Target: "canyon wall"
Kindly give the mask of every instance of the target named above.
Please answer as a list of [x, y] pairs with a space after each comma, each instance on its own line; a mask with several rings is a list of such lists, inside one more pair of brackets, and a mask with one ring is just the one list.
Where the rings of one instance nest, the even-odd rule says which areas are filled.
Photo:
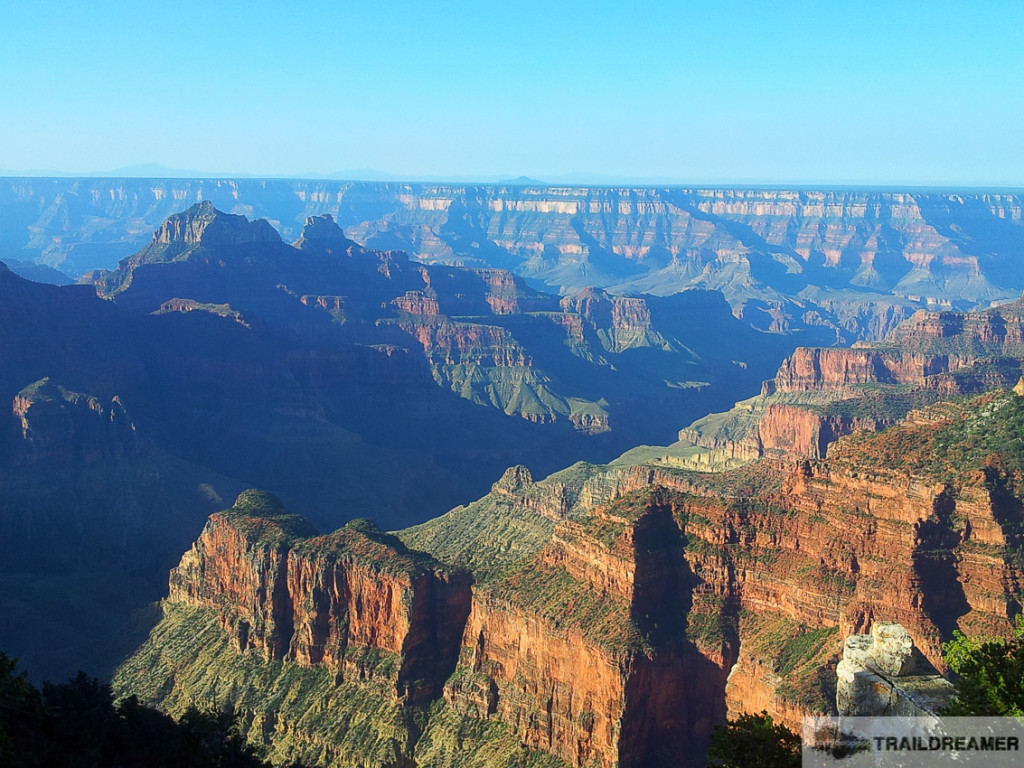
[[[325, 537], [309, 536], [300, 520], [278, 510], [253, 517], [244, 494], [234, 511], [216, 515], [171, 578], [170, 616], [186, 607], [205, 609], [233, 644], [227, 671], [251, 658], [331, 674], [353, 703], [363, 701], [362, 686], [373, 686], [375, 707], [400, 706], [421, 726], [403, 731], [400, 765], [435, 766], [450, 760], [457, 735], [487, 730], [487, 738], [467, 738], [465, 765], [507, 766], [486, 745], [546, 754], [566, 765], [614, 768], [701, 764], [712, 728], [729, 714], [765, 710], [794, 729], [807, 712], [832, 713], [842, 640], [882, 622], [899, 622], [930, 664], [943, 671], [940, 643], [958, 629], [970, 635], [1007, 635], [1024, 596], [1020, 532], [1024, 508], [1014, 491], [1024, 460], [1009, 438], [1024, 419], [1024, 398], [998, 391], [967, 402], [934, 404], [881, 433], [864, 432], [838, 441], [828, 459], [754, 463], [729, 472], [705, 475], [655, 466], [611, 468], [579, 464], [538, 482], [522, 466], [508, 470], [485, 498], [392, 537], [358, 524]], [[119, 687], [170, 709], [208, 688], [146, 670], [163, 648], [190, 645], [164, 622], [119, 678]], [[301, 744], [323, 741], [323, 732], [278, 712], [274, 727], [249, 736], [270, 745], [294, 732], [284, 757], [307, 754]], [[198, 661], [186, 658], [179, 668], [186, 679]], [[986, 435], [982, 444], [968, 445], [965, 434]], [[333, 765], [357, 764], [350, 756], [333, 758]], [[942, 454], [945, 444], [970, 446]]]
[[699, 447], [704, 451], [686, 463], [696, 466], [724, 466], [765, 456], [824, 458], [831, 443], [858, 430], [880, 430], [901, 420], [910, 410], [947, 398], [1014, 386], [1024, 371], [1024, 301], [1020, 300], [975, 312], [919, 311], [878, 342], [861, 342], [851, 347], [799, 347], [785, 359], [774, 377], [764, 382], [760, 395], [738, 403], [729, 412], [709, 415], [679, 432], [679, 444]]
[[878, 339], [918, 307], [968, 307], [1011, 298], [1024, 290], [1020, 261], [1024, 228], [1020, 195], [1001, 192], [571, 187], [538, 185], [458, 185], [279, 180], [43, 179], [0, 179], [0, 258], [40, 262], [78, 275], [96, 268], [109, 268], [144, 245], [148, 235], [164, 218], [204, 199], [231, 213], [267, 219], [287, 240], [298, 238], [306, 217], [331, 214], [356, 242], [383, 250], [401, 249], [426, 262], [508, 269], [569, 294], [594, 285], [618, 293], [662, 295], [696, 287], [723, 291], [737, 315], [765, 331], [824, 326], [834, 340]]
[[368, 673], [364, 662], [370, 650], [402, 660], [394, 667], [396, 697], [416, 701], [439, 688], [454, 660], [461, 635], [451, 629], [464, 625], [470, 602], [470, 580], [467, 574], [449, 572], [423, 554], [411, 553], [396, 539], [386, 536], [368, 521], [357, 521], [326, 536], [317, 536], [306, 520], [286, 513], [274, 497], [249, 490], [240, 496], [231, 510], [212, 516], [198, 540], [171, 572], [169, 601], [215, 609], [223, 629], [233, 638], [239, 653], [252, 649], [268, 660], [291, 660], [304, 667], [323, 665], [343, 680], [351, 675], [361, 679]]

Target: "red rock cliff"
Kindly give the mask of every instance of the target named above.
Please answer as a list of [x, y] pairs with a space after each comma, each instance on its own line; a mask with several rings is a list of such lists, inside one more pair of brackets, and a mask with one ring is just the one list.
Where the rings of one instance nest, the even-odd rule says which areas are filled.
[[397, 663], [386, 667], [395, 680], [397, 696], [415, 700], [436, 695], [454, 663], [470, 600], [470, 582], [466, 575], [444, 571], [424, 555], [412, 553], [368, 523], [350, 525], [327, 536], [318, 537], [305, 520], [286, 513], [272, 497], [250, 491], [241, 495], [232, 510], [212, 516], [199, 539], [170, 576], [170, 600], [214, 608], [223, 626], [236, 640], [239, 650], [256, 649], [270, 659], [290, 659], [305, 667], [323, 665], [335, 672], [339, 679], [372, 677], [378, 670], [379, 651], [394, 656]]
[[719, 705], [726, 671], [683, 640], [682, 624], [691, 585], [682, 535], [675, 517], [674, 495], [648, 490], [631, 494], [580, 519], [560, 521], [550, 542], [527, 568], [475, 591], [472, 610], [463, 637], [459, 669], [445, 688], [445, 697], [457, 711], [476, 717], [500, 720], [513, 729], [524, 744], [552, 753], [572, 765], [628, 766], [652, 764], [659, 749], [682, 765], [699, 763]]

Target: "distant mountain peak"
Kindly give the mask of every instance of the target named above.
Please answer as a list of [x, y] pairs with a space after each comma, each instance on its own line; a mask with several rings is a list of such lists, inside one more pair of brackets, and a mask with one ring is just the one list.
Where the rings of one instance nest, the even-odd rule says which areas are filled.
[[502, 185], [511, 186], [548, 186], [547, 182], [523, 175], [513, 178], [501, 179], [498, 183]]
[[275, 243], [282, 242], [279, 233], [264, 219], [250, 221], [244, 216], [225, 213], [215, 208], [211, 202], [203, 201], [192, 206], [184, 212], [168, 217], [154, 235], [153, 245], [183, 243], [189, 246], [198, 245], [233, 245], [270, 242]]

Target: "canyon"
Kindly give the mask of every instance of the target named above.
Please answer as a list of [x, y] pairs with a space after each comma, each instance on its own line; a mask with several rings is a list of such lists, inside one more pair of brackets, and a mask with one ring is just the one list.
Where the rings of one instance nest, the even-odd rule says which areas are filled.
[[[762, 460], [734, 470], [710, 474], [653, 466], [614, 467], [579, 464], [536, 482], [524, 467], [512, 467], [482, 499], [410, 529], [388, 534], [363, 521], [322, 538], [273, 503], [253, 505], [248, 491], [231, 510], [216, 515], [174, 572], [161, 623], [114, 680], [118, 690], [175, 712], [246, 669], [249, 678], [230, 694], [255, 739], [281, 759], [321, 760], [330, 765], [443, 766], [457, 750], [460, 765], [505, 766], [535, 759], [540, 764], [603, 767], [701, 765], [711, 729], [729, 714], [765, 710], [794, 729], [805, 712], [834, 712], [836, 669], [847, 636], [868, 631], [876, 622], [899, 622], [932, 667], [944, 670], [940, 642], [956, 628], [975, 636], [1008, 636], [1022, 596], [1021, 550], [1024, 513], [1017, 491], [1024, 456], [1015, 437], [1024, 422], [1024, 397], [999, 389], [965, 401], [934, 403], [881, 432], [863, 432], [837, 441], [828, 459]], [[395, 736], [345, 725], [369, 695], [376, 713], [402, 710], [406, 726]], [[414, 667], [418, 685], [409, 685], [402, 671]], [[324, 673], [335, 685], [311, 687]], [[328, 754], [329, 744], [349, 745]]]
[[[698, 471], [653, 450], [645, 461], [633, 450], [611, 465], [577, 464], [536, 483], [526, 467], [513, 467], [478, 501], [395, 535], [405, 547], [467, 574], [469, 601], [458, 652], [435, 680], [422, 728], [404, 734], [405, 754], [381, 765], [440, 766], [456, 752], [465, 765], [512, 765], [527, 758], [574, 766], [701, 765], [712, 727], [732, 715], [763, 710], [796, 730], [803, 714], [835, 711], [837, 670], [846, 637], [870, 631], [877, 622], [899, 622], [931, 668], [945, 670], [940, 644], [956, 629], [973, 636], [1008, 636], [1020, 607], [1024, 509], [1017, 491], [1024, 463], [1017, 436], [1024, 425], [1024, 398], [1008, 389], [1021, 375], [1022, 301], [972, 313], [921, 311], [881, 341], [847, 349], [798, 348], [762, 386], [762, 394], [728, 412], [700, 419], [682, 435], [731, 459], [722, 471]], [[173, 588], [162, 623], [117, 679], [124, 692], [149, 692], [149, 703], [172, 709], [198, 689], [146, 671], [169, 646], [177, 669], [193, 669], [195, 651], [182, 638], [177, 612], [207, 608]], [[288, 759], [307, 754], [294, 738], [264, 731], [250, 735]], [[729, 442], [721, 424], [753, 428], [753, 437]], [[395, 687], [388, 692], [390, 704], [412, 705]], [[264, 706], [256, 703], [246, 718], [267, 719]], [[221, 662], [227, 670], [240, 662], [236, 651]], [[360, 764], [348, 754], [332, 764]]]
[[57, 281], [43, 266], [79, 275], [82, 285], [41, 285], [0, 266], [0, 398], [11, 404], [0, 430], [0, 604], [13, 621], [0, 628], [0, 647], [23, 657], [34, 677], [65, 675], [76, 665], [110, 674], [120, 692], [179, 715], [192, 704], [233, 707], [247, 735], [276, 761], [338, 766], [626, 766], [702, 765], [711, 729], [730, 715], [761, 710], [794, 727], [805, 712], [832, 712], [843, 638], [898, 621], [930, 664], [943, 671], [940, 642], [956, 630], [1004, 637], [1021, 605], [1021, 399], [1009, 391], [1024, 372], [1020, 202], [1010, 193], [554, 188], [247, 181], [0, 180], [0, 251], [21, 272]]
[[616, 294], [669, 294], [696, 288], [722, 291], [735, 314], [761, 330], [804, 329], [819, 344], [877, 340], [918, 308], [968, 309], [1014, 298], [1024, 290], [1024, 277], [1018, 267], [1022, 251], [1022, 211], [1019, 191], [744, 189], [574, 187], [537, 184], [457, 185], [263, 179], [19, 179], [0, 179], [0, 257], [56, 267], [75, 277], [98, 268], [109, 269], [146, 245], [150, 232], [169, 216], [206, 199], [225, 212], [265, 219], [286, 238], [298, 238], [308, 216], [331, 215], [356, 243], [378, 250], [403, 250], [422, 262], [505, 269], [564, 296], [592, 286]]
[[[54, 286], [32, 282], [0, 267], [0, 400], [10, 404], [0, 427], [0, 488], [4, 488], [0, 598], [17, 621], [0, 626], [0, 646], [15, 654], [39, 677], [71, 675], [78, 665], [107, 675], [128, 648], [98, 637], [139, 638], [147, 604], [161, 595], [166, 571], [196, 536], [207, 516], [248, 487], [263, 487], [326, 531], [369, 513], [386, 529], [424, 521], [481, 494], [507, 466], [521, 463], [544, 475], [575, 459], [606, 461], [637, 442], [668, 442], [677, 426], [754, 391], [794, 344], [788, 335], [759, 332], [735, 317], [719, 293], [698, 290], [667, 297], [618, 297], [593, 289], [566, 298], [537, 291], [508, 271], [420, 264], [402, 253], [368, 250], [351, 241], [328, 215], [310, 217], [295, 244], [287, 245], [269, 224], [223, 213], [206, 202], [170, 217], [151, 235], [149, 244], [112, 271], [92, 273], [89, 285]], [[55, 629], [73, 615], [73, 632]]]

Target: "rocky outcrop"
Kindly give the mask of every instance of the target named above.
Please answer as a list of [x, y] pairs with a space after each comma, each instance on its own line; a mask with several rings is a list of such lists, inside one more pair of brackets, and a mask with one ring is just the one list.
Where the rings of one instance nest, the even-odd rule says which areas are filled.
[[307, 217], [300, 236], [292, 245], [300, 250], [332, 256], [347, 253], [350, 248], [359, 248], [354, 242], [344, 236], [344, 232], [336, 223], [334, 217], [328, 214]]
[[[427, 706], [433, 717], [454, 717], [499, 724], [515, 741], [576, 766], [639, 766], [655, 764], [658, 751], [698, 764], [716, 715], [705, 706], [695, 706], [689, 696], [708, 694], [722, 706], [723, 669], [685, 642], [681, 631], [689, 580], [674, 496], [651, 488], [627, 495], [577, 521], [559, 516], [551, 538], [530, 557], [529, 568], [512, 568], [500, 579], [472, 586], [467, 576], [447, 569], [362, 521], [325, 536], [314, 536], [305, 521], [284, 511], [275, 499], [259, 492], [243, 492], [232, 509], [212, 516], [199, 539], [171, 575], [167, 617], [153, 637], [173, 632], [185, 609], [209, 610], [239, 656], [261, 659], [257, 679], [271, 672], [268, 662], [327, 672], [358, 701], [368, 696], [379, 709], [384, 695], [407, 709], [406, 721], [423, 723]], [[172, 709], [189, 698], [185, 681], [204, 674], [195, 660], [177, 665], [173, 677], [151, 688], [152, 662], [130, 661], [117, 680], [122, 692], [145, 693]], [[250, 710], [242, 707], [243, 716], [289, 726], [290, 758], [310, 756], [308, 745], [323, 743], [313, 726], [296, 722], [292, 703]], [[494, 497], [511, 501], [553, 489], [534, 483], [526, 468], [511, 468], [494, 487]], [[413, 756], [418, 730], [411, 727], [398, 739]], [[335, 758], [331, 764], [348, 765], [353, 756]], [[295, 701], [286, 687], [283, 702]]]
[[920, 311], [891, 331], [881, 343], [859, 343], [851, 347], [800, 347], [785, 359], [773, 379], [764, 381], [760, 396], [736, 404], [731, 412], [708, 416], [679, 432], [679, 442], [708, 449], [689, 463], [698, 468], [774, 455], [817, 458], [824, 457], [831, 442], [859, 430], [880, 430], [899, 421], [914, 407], [946, 398], [1012, 386], [1021, 375], [1024, 358], [1024, 300], [977, 312]]
[[649, 494], [597, 509], [583, 521], [562, 520], [554, 529], [553, 537], [527, 569], [477, 591], [463, 638], [459, 670], [445, 687], [445, 697], [455, 710], [479, 718], [495, 718], [509, 725], [524, 744], [557, 755], [571, 765], [645, 765], [656, 743], [682, 761], [700, 755], [709, 728], [691, 727], [702, 718], [688, 703], [686, 692], [704, 686], [713, 691], [723, 675], [721, 669], [705, 670], [696, 663], [700, 654], [688, 654], [679, 635], [672, 634], [688, 584], [681, 534], [673, 516], [673, 504], [665, 495]]
[[[991, 435], [992, 446], [1010, 446], [1001, 435], [1012, 429], [1021, 407], [1019, 396], [1005, 392], [983, 396], [962, 405], [938, 405], [912, 412], [907, 421], [882, 432], [836, 442], [828, 460], [800, 462], [789, 473], [778, 495], [716, 500], [716, 491], [694, 486], [679, 489], [692, 495], [684, 505], [689, 564], [699, 582], [687, 623], [697, 645], [707, 656], [731, 659], [725, 700], [731, 713], [765, 710], [795, 728], [804, 713], [831, 709], [828, 677], [840, 650], [835, 638], [868, 630], [876, 620], [899, 621], [932, 667], [944, 670], [940, 642], [958, 628], [971, 636], [1006, 635], [1022, 600], [1019, 549], [1020, 502], [1007, 490], [1016, 480], [1009, 479], [1005, 455], [982, 446], [970, 447], [970, 458], [947, 459], [944, 446], [970, 446], [981, 435]], [[671, 471], [649, 474], [650, 482], [671, 485]]]
[[800, 348], [785, 361], [771, 384], [767, 385], [764, 393], [824, 390], [836, 391], [853, 386], [874, 383], [919, 386], [927, 386], [930, 379], [974, 366], [981, 358], [1000, 357], [1020, 358], [1024, 353], [1024, 302], [1018, 301], [994, 309], [970, 313], [919, 311], [891, 331], [881, 343], [872, 345], [856, 345], [852, 348]]
[[403, 296], [396, 298], [393, 302], [398, 309], [403, 312], [415, 315], [436, 316], [440, 314], [440, 309], [436, 298], [428, 297], [421, 291], [407, 291]]
[[25, 446], [20, 464], [78, 459], [84, 464], [93, 465], [108, 461], [115, 462], [138, 451], [135, 426], [125, 410], [120, 398], [115, 396], [107, 403], [96, 397], [70, 391], [46, 378], [21, 390], [14, 398], [11, 411], [17, 420]]
[[763, 390], [766, 395], [775, 392], [806, 392], [818, 390], [837, 392], [864, 384], [877, 384], [925, 386], [929, 378], [957, 371], [974, 365], [979, 359], [979, 354], [946, 354], [936, 355], [916, 351], [913, 345], [903, 350], [876, 350], [868, 348], [800, 348], [784, 362], [773, 382]]
[[486, 300], [491, 313], [498, 315], [518, 314], [524, 311], [533, 311], [551, 308], [553, 302], [529, 289], [521, 278], [505, 270], [493, 269], [477, 269], [473, 271], [487, 287]]
[[[116, 295], [126, 289], [135, 280], [137, 272], [143, 274], [145, 283], [148, 288], [152, 267], [166, 262], [190, 260], [199, 263], [215, 263], [226, 255], [233, 260], [245, 260], [251, 252], [272, 251], [284, 245], [278, 232], [264, 218], [252, 222], [244, 216], [228, 214], [218, 210], [208, 201], [202, 201], [180, 213], [168, 217], [154, 233], [150, 244], [119, 263], [117, 271], [98, 274], [94, 282], [101, 293]], [[182, 294], [190, 298], [202, 298], [195, 295]]]
[[668, 342], [652, 328], [651, 315], [647, 302], [643, 298], [614, 296], [599, 290], [588, 288], [561, 300], [562, 310], [578, 314], [594, 328], [603, 347], [608, 351], [618, 353], [630, 349], [642, 347], [664, 347]]
[[922, 311], [917, 312], [906, 322], [893, 329], [886, 338], [886, 343], [903, 348], [915, 348], [943, 350], [951, 345], [976, 350], [976, 353], [994, 352], [1009, 356], [1019, 356], [1024, 350], [1024, 301], [1017, 301], [988, 310], [974, 313]]
[[814, 458], [824, 458], [829, 445], [841, 437], [859, 430], [879, 430], [895, 422], [895, 418], [885, 419], [849, 416], [841, 414], [824, 414], [811, 409], [782, 403], [773, 403], [768, 405], [757, 426], [758, 456], [768, 455], [803, 456]]
[[219, 317], [229, 318], [246, 327], [251, 328], [240, 312], [234, 310], [227, 304], [205, 304], [189, 299], [175, 298], [163, 303], [160, 308], [152, 314], [164, 314], [174, 312], [185, 313], [195, 311], [208, 312]]
[[899, 624], [875, 622], [870, 634], [849, 636], [844, 643], [843, 656], [837, 667], [836, 707], [840, 716], [869, 717], [889, 716], [908, 717], [934, 716], [948, 704], [954, 693], [953, 685], [925, 664], [921, 669], [910, 634]]
[[[501, 367], [531, 367], [532, 363], [521, 346], [507, 330], [497, 326], [450, 322], [444, 319], [435, 322], [413, 323], [402, 323], [402, 327], [421, 344], [431, 364], [448, 366], [485, 364]], [[411, 307], [413, 300], [403, 297], [403, 303], [411, 309], [429, 310], [431, 305]], [[428, 311], [419, 311], [415, 314], [433, 314]]]
[[245, 216], [220, 213], [209, 201], [204, 201], [177, 215], [169, 216], [154, 234], [153, 245], [168, 245], [181, 243], [187, 246], [204, 245], [238, 245], [265, 242], [280, 242], [280, 235], [264, 218], [250, 222]]
[[219, 622], [233, 639], [239, 652], [255, 651], [268, 660], [289, 660], [307, 668], [321, 665], [335, 673], [339, 681], [350, 677], [361, 680], [379, 673], [379, 652], [396, 659], [390, 668], [395, 696], [414, 702], [434, 697], [453, 666], [470, 601], [470, 581], [466, 575], [448, 572], [425, 556], [411, 553], [397, 540], [382, 533], [371, 522], [357, 522], [321, 538], [303, 518], [288, 514], [274, 497], [249, 490], [240, 496], [232, 509], [211, 517], [201, 536], [170, 575], [170, 601], [215, 609]]

